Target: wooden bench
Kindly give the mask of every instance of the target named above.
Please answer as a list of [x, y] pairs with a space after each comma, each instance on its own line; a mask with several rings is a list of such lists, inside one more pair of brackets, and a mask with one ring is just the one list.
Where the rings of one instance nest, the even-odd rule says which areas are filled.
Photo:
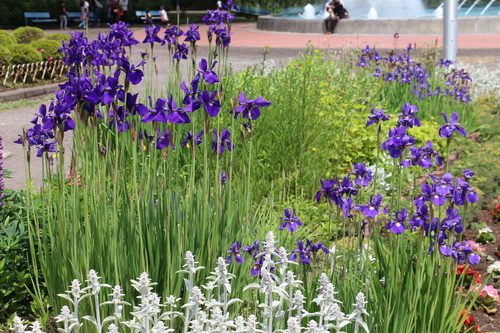
[[[146, 18], [146, 11], [136, 11], [136, 16], [138, 20], [140, 20], [144, 21]], [[160, 11], [150, 11], [150, 13], [152, 17], [153, 20], [160, 20], [161, 18], [161, 16]]]
[[47, 12], [24, 12], [25, 21], [25, 25], [28, 26], [29, 21], [33, 23], [49, 23], [58, 22], [58, 19], [52, 19], [50, 18], [50, 14]]

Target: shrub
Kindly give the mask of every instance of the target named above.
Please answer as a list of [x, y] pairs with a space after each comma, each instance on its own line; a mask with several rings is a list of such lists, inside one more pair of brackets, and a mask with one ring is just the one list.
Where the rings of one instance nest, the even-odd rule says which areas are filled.
[[62, 45], [62, 40], [66, 40], [68, 43], [71, 39], [71, 36], [67, 34], [59, 33], [55, 33], [47, 35], [46, 34], [45, 39], [46, 39], [58, 42], [59, 45]]
[[7, 31], [5, 30], [0, 30], [0, 45], [5, 46], [12, 45], [10, 44], [15, 44], [16, 42], [15, 38]]
[[12, 57], [11, 53], [8, 48], [5, 47], [0, 45], [0, 66], [5, 66], [10, 65], [12, 61]]
[[33, 46], [21, 44], [13, 45], [9, 47], [12, 57], [12, 64], [20, 64], [37, 62], [42, 61], [42, 55]]
[[33, 41], [40, 39], [45, 35], [42, 29], [34, 27], [30, 27], [28, 26], [26, 27], [20, 27], [14, 30], [13, 34], [17, 42], [17, 43], [24, 44], [28, 44], [32, 42]]
[[30, 45], [40, 52], [41, 56], [42, 56], [42, 60], [49, 60], [53, 59], [55, 60], [59, 60], [63, 57], [62, 56], [58, 51], [60, 45], [61, 44], [56, 41], [52, 40], [48, 40], [44, 38], [44, 39], [31, 42]]

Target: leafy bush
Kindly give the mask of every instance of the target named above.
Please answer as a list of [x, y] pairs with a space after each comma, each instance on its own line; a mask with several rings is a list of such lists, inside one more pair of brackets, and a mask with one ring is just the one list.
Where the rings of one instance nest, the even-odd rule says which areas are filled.
[[31, 42], [42, 38], [45, 34], [43, 30], [39, 28], [26, 26], [28, 27], [20, 27], [14, 30], [13, 34], [17, 42], [21, 44], [27, 44], [31, 43]]
[[6, 66], [11, 64], [12, 60], [12, 56], [10, 51], [4, 46], [0, 45], [0, 66]]
[[62, 56], [58, 51], [60, 45], [61, 44], [56, 41], [52, 40], [48, 40], [44, 38], [44, 39], [33, 41], [30, 45], [37, 49], [41, 54], [42, 58], [42, 60], [59, 60], [63, 57]]
[[45, 39], [52, 40], [57, 42], [61, 45], [62, 44], [62, 40], [66, 40], [68, 43], [71, 39], [71, 36], [67, 35], [69, 34], [58, 33], [54, 33], [45, 36]]
[[37, 49], [32, 46], [23, 44], [10, 45], [9, 49], [11, 53], [12, 57], [12, 63], [17, 64], [32, 63], [42, 61], [42, 57], [40, 53]]
[[7, 190], [5, 192], [4, 205], [0, 214], [0, 217], [3, 222], [0, 226], [0, 322], [6, 322], [8, 318], [15, 313], [25, 316], [30, 312], [30, 306], [31, 298], [27, 286], [31, 286], [31, 281], [27, 256], [27, 252], [29, 248], [28, 237], [22, 204], [25, 198], [23, 192]]
[[17, 43], [16, 42], [15, 38], [7, 31], [5, 30], [0, 30], [0, 45], [5, 46], [13, 44]]

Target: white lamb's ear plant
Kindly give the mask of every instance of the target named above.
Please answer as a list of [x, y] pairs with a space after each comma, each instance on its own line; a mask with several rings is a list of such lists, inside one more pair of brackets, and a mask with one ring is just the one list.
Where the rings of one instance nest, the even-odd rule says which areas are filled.
[[349, 315], [348, 320], [356, 322], [355, 323], [354, 333], [358, 333], [359, 329], [360, 325], [366, 333], [369, 333], [369, 329], [367, 324], [364, 321], [362, 316], [365, 315], [369, 316], [368, 312], [366, 311], [365, 306], [366, 303], [364, 294], [361, 292], [359, 292], [356, 297], [356, 303], [354, 304], [355, 308], [351, 314]]
[[[210, 279], [217, 284], [217, 301], [222, 304], [224, 314], [227, 314], [228, 307], [232, 304], [238, 302], [243, 302], [239, 299], [233, 299], [229, 300], [228, 297], [231, 292], [231, 287], [230, 280], [236, 276], [228, 272], [227, 268], [227, 264], [224, 258], [219, 257], [216, 269], [215, 269], [207, 279]], [[209, 289], [209, 287], [204, 289]]]
[[108, 295], [112, 297], [112, 300], [101, 303], [101, 305], [113, 305], [114, 307], [113, 315], [111, 316], [106, 317], [103, 321], [103, 325], [107, 322], [113, 320], [115, 325], [118, 326], [120, 319], [121, 321], [122, 315], [123, 305], [131, 305], [131, 304], [125, 301], [121, 300], [121, 298], [126, 295], [125, 294], [121, 294], [122, 290], [120, 286], [116, 285], [117, 286], [113, 287], [113, 292]]
[[13, 318], [13, 327], [9, 329], [11, 330], [15, 333], [25, 333], [25, 326], [22, 322], [22, 319], [19, 317], [17, 316]]
[[173, 310], [178, 307], [177, 306], [177, 302], [182, 299], [180, 298], [176, 298], [176, 297], [172, 295], [168, 297], [167, 298], [165, 304], [168, 308], [168, 311], [164, 312], [159, 318], [159, 320], [169, 320], [169, 323], [171, 327], [175, 324], [174, 323], [175, 318], [179, 317], [180, 318], [184, 321], [185, 320], [184, 316], [181, 312]]
[[55, 317], [56, 321], [56, 323], [58, 323], [62, 322], [64, 327], [59, 329], [60, 332], [67, 333], [77, 332], [78, 330], [82, 325], [82, 323], [79, 323], [77, 318], [72, 314], [68, 306], [66, 306], [66, 305], [62, 307], [61, 312], [58, 316]]
[[91, 269], [88, 274], [88, 278], [86, 281], [90, 285], [82, 289], [82, 292], [87, 292], [85, 291], [90, 290], [90, 294], [94, 296], [94, 300], [95, 312], [96, 316], [95, 317], [88, 315], [81, 318], [87, 320], [91, 323], [96, 327], [98, 333], [102, 333], [102, 325], [100, 311], [99, 295], [102, 287], [107, 287], [111, 288], [111, 286], [107, 284], [103, 284], [99, 283], [99, 279], [101, 279], [93, 269]]
[[72, 296], [72, 298], [69, 296], [65, 294], [58, 294], [58, 296], [69, 301], [72, 304], [73, 308], [73, 315], [77, 320], [78, 321], [79, 320], [78, 307], [80, 302], [85, 298], [92, 295], [93, 294], [87, 293], [86, 294], [85, 290], [81, 290], [80, 287], [81, 283], [76, 279], [74, 279], [71, 284], [70, 286], [70, 290], [65, 292]]
[[336, 333], [346, 333], [341, 329], [351, 323], [345, 315], [341, 310], [339, 304], [333, 302], [329, 308], [328, 314], [325, 315], [325, 328], [329, 329], [332, 328], [334, 329]]
[[194, 256], [191, 251], [187, 251], [185, 257], [186, 264], [183, 265], [184, 269], [178, 271], [175, 273], [188, 273], [189, 277], [189, 280], [184, 279], [188, 292], [194, 285], [194, 275], [197, 271], [206, 268], [202, 266], [197, 266], [198, 262], [195, 261]]

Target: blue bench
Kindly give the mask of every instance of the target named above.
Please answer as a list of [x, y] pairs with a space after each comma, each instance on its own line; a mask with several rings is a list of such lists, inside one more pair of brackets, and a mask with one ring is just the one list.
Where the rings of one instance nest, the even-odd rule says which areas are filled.
[[[136, 11], [136, 16], [138, 20], [145, 20], [146, 18], [146, 11]], [[160, 11], [150, 11], [150, 13], [152, 17], [153, 20], [160, 20], [161, 18], [161, 16]]]
[[50, 14], [47, 12], [24, 12], [25, 22], [25, 24], [27, 27], [30, 20], [33, 23], [49, 23], [58, 22], [58, 20], [56, 19], [52, 19], [50, 18]]
[[[81, 22], [80, 15], [82, 14], [79, 12], [67, 12], [68, 20], [70, 20], [74, 22]], [[90, 12], [89, 15], [89, 21], [93, 21], [94, 17], [94, 13], [92, 12]]]
[[235, 11], [235, 13], [236, 13], [242, 14], [248, 16], [253, 16], [270, 15], [271, 11], [270, 10], [252, 7], [239, 6], [239, 11]]

